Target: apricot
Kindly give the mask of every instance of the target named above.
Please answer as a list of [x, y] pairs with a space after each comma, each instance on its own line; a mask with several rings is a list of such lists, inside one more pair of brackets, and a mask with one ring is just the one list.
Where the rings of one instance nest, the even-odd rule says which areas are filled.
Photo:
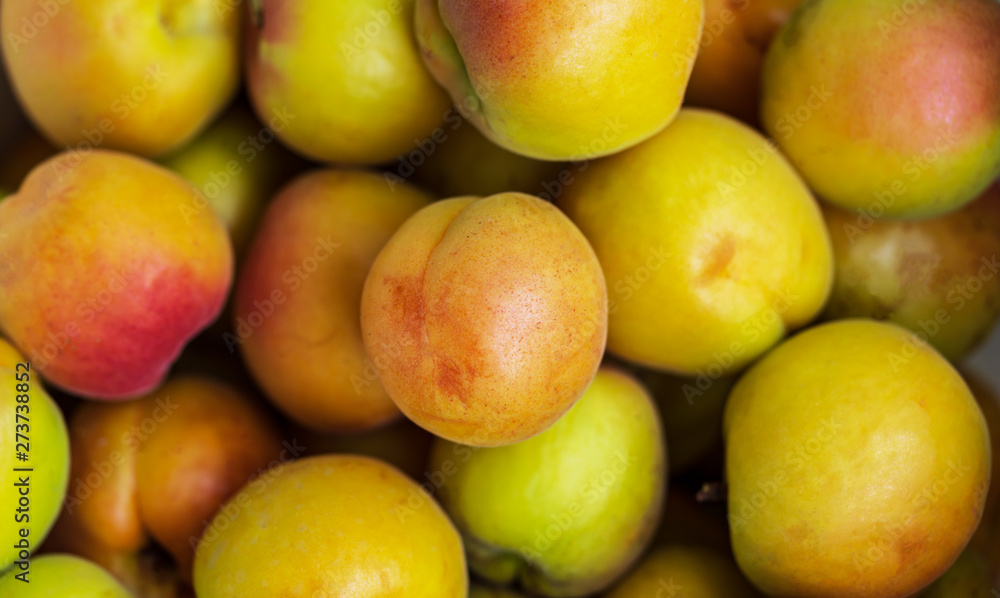
[[270, 124], [282, 142], [305, 157], [325, 163], [372, 164], [382, 163], [412, 149], [415, 140], [426, 138], [448, 112], [448, 97], [435, 82], [422, 63], [413, 30], [414, 0], [261, 0], [255, 3], [245, 54], [248, 92], [261, 122]]
[[687, 85], [704, 19], [703, 2], [691, 0], [595, 0], [585, 3], [563, 0], [539, 3], [515, 1], [469, 2], [462, 0], [416, 0], [416, 33], [425, 63], [438, 81], [448, 90], [457, 108], [492, 141], [518, 154], [545, 160], [585, 159], [615, 153], [654, 135], [676, 116]]
[[910, 596], [943, 574], [961, 553], [980, 521], [990, 480], [991, 448], [986, 422], [964, 380], [944, 358], [910, 332], [896, 325], [868, 320], [843, 320], [814, 327], [784, 342], [749, 369], [734, 388], [727, 403], [724, 422], [730, 530], [735, 557], [743, 573], [766, 595], [778, 597], [825, 596]]
[[787, 332], [807, 324], [818, 314], [828, 296], [833, 270], [830, 241], [816, 200], [776, 147], [747, 126], [721, 113], [687, 108], [659, 135], [633, 148], [590, 164], [557, 201], [593, 245], [607, 279], [609, 295], [608, 351], [635, 363], [685, 376], [715, 379], [738, 370], [773, 346]]
[[154, 542], [168, 553], [180, 577], [189, 579], [196, 545], [219, 506], [250, 480], [281, 457], [292, 458], [283, 447], [268, 412], [241, 393], [207, 377], [174, 377], [156, 392], [133, 401], [114, 403], [87, 402], [76, 409], [70, 421], [71, 468], [69, 492], [49, 542], [51, 548], [84, 556], [110, 570], [133, 588], [143, 580], [130, 578], [136, 555]]
[[379, 369], [383, 386], [403, 413], [430, 432], [453, 441], [478, 446], [496, 446], [521, 441], [546, 429], [571, 407], [587, 387], [598, 368], [605, 346], [607, 295], [599, 263], [582, 233], [558, 210], [547, 202], [520, 193], [503, 193], [483, 199], [455, 198], [431, 204], [408, 219], [379, 253], [365, 283], [361, 305], [361, 321], [366, 352]]
[[33, 366], [52, 384], [79, 395], [107, 400], [136, 397], [157, 387], [187, 341], [214, 320], [222, 308], [232, 280], [233, 251], [226, 230], [211, 209], [185, 215], [180, 209], [199, 193], [178, 175], [141, 158], [97, 149], [87, 154], [62, 153], [39, 165], [28, 176], [17, 193], [0, 202], [0, 329], [31, 361]]
[[24, 110], [40, 131], [55, 145], [84, 152], [101, 147], [152, 157], [174, 149], [191, 139], [221, 111], [239, 88], [239, 41], [244, 11], [234, 3], [174, 0], [122, 4], [116, 0], [63, 1], [40, 3], [34, 0], [5, 0], [0, 11], [0, 34], [4, 38], [3, 57], [11, 82]]
[[223, 506], [199, 544], [194, 567], [195, 590], [198, 598], [221, 598], [235, 595], [274, 598], [290, 596], [350, 596], [354, 598], [466, 598], [468, 579], [461, 537], [442, 510], [433, 500], [404, 513], [406, 502], [414, 496], [422, 498], [419, 487], [402, 473], [379, 460], [349, 455], [307, 457], [277, 469], [266, 479], [253, 481]]
[[1000, 4], [994, 0], [922, 0], [910, 2], [873, 2], [866, 0], [819, 0], [802, 3], [775, 38], [765, 59], [761, 85], [761, 119], [763, 127], [779, 144], [818, 196], [844, 209], [877, 217], [927, 217], [950, 212], [980, 194], [1000, 173]]
[[[514, 191], [537, 195], [548, 191], [549, 187], [560, 185], [560, 172], [565, 169], [565, 164], [537, 160], [516, 154], [497, 145], [488, 139], [472, 125], [456, 116], [451, 125], [442, 129], [442, 143], [432, 146], [433, 150], [422, 165], [415, 169], [413, 180], [445, 197], [469, 195], [485, 196]], [[404, 166], [398, 165], [395, 172], [401, 173]]]
[[588, 596], [605, 589], [634, 564], [651, 541], [661, 515], [668, 476], [665, 441], [656, 408], [646, 389], [633, 377], [613, 368], [602, 367], [579, 402], [553, 426], [531, 439], [504, 447], [474, 448], [439, 439], [434, 442], [429, 468], [443, 505], [465, 537], [470, 568], [480, 577], [500, 585], [516, 581], [530, 593], [545, 596]]
[[318, 170], [298, 177], [281, 190], [269, 205], [240, 275], [235, 296], [234, 315], [235, 334], [228, 333], [223, 337], [231, 351], [238, 346], [251, 373], [274, 404], [297, 422], [319, 431], [347, 433], [365, 431], [398, 417], [400, 413], [378, 381], [377, 359], [369, 362], [362, 339], [359, 306], [366, 276], [380, 249], [406, 219], [431, 201], [431, 197], [404, 183], [392, 189], [376, 174], [344, 170]]
[[679, 598], [750, 598], [757, 595], [736, 567], [731, 558], [705, 548], [686, 545], [672, 545], [652, 552], [620, 583], [608, 594], [605, 598], [638, 598], [675, 596]]
[[953, 212], [936, 218], [917, 220], [876, 220], [832, 207], [824, 207], [824, 215], [833, 245], [835, 262], [835, 275], [833, 289], [823, 315], [827, 319], [862, 317], [891, 321], [918, 334], [949, 359], [956, 362], [972, 351], [987, 334], [1000, 313], [1000, 183], [974, 201]]

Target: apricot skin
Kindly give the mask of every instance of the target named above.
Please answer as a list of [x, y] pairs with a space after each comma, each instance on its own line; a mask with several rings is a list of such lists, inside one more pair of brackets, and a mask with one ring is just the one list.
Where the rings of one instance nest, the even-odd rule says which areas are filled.
[[382, 384], [401, 410], [417, 424], [445, 439], [477, 446], [495, 446], [517, 442], [543, 431], [575, 403], [595, 374], [605, 347], [607, 320], [607, 296], [603, 275], [592, 249], [578, 229], [552, 205], [521, 193], [504, 193], [484, 199], [457, 198], [434, 203], [411, 217], [382, 249], [369, 274], [362, 297], [362, 328], [368, 356], [380, 371]]
[[392, 191], [380, 176], [359, 171], [324, 169], [305, 174], [286, 185], [269, 205], [240, 275], [235, 296], [235, 336], [226, 336], [229, 347], [238, 345], [251, 373], [275, 405], [295, 421], [316, 431], [348, 433], [367, 431], [400, 416], [399, 411], [382, 388], [368, 364], [362, 340], [359, 309], [364, 280], [381, 247], [407, 218], [431, 201], [431, 197], [407, 184], [398, 183]]
[[95, 150], [86, 155], [65, 152], [39, 165], [28, 176], [17, 193], [0, 203], [0, 329], [51, 383], [80, 396], [110, 400], [126, 399], [149, 392], [159, 385], [189, 339], [218, 317], [232, 282], [233, 250], [225, 227], [209, 207], [186, 216], [180, 208], [201, 197], [196, 189], [179, 176], [151, 162], [122, 153]]

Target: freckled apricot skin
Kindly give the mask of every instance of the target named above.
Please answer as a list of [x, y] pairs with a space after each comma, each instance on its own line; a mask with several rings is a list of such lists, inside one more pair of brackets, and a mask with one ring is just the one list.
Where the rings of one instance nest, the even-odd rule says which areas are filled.
[[767, 595], [778, 597], [823, 597], [910, 596], [944, 573], [966, 545], [980, 520], [990, 479], [991, 447], [984, 417], [964, 380], [944, 358], [901, 326], [867, 320], [843, 320], [814, 327], [783, 343], [753, 366], [736, 385], [728, 401], [724, 418], [730, 532], [736, 560], [744, 574]]
[[830, 241], [817, 204], [808, 189], [774, 145], [741, 122], [717, 112], [685, 108], [664, 131], [636, 147], [590, 164], [563, 193], [557, 202], [593, 245], [607, 280], [609, 299], [608, 351], [643, 366], [694, 377], [702, 375], [714, 380], [747, 365], [791, 330], [806, 324], [819, 312], [829, 292], [832, 276]]
[[407, 184], [396, 182], [393, 190], [376, 174], [350, 170], [326, 169], [309, 172], [286, 185], [269, 205], [240, 274], [235, 294], [234, 317], [236, 336], [226, 338], [239, 349], [253, 377], [279, 409], [299, 423], [320, 432], [358, 433], [387, 423], [401, 414], [378, 381], [376, 366], [368, 362], [362, 340], [359, 308], [366, 275], [383, 245], [407, 218], [430, 202], [432, 197]]
[[394, 468], [378, 460], [350, 455], [315, 456], [292, 462], [247, 485], [218, 514], [197, 549], [193, 582], [198, 598], [225, 598], [236, 595], [269, 598], [328, 596], [350, 596], [354, 598], [466, 598], [468, 579], [462, 541], [454, 526], [435, 501], [425, 497], [418, 485]]
[[181, 209], [200, 197], [196, 189], [179, 176], [147, 160], [122, 153], [96, 150], [88, 154], [62, 153], [34, 168], [16, 194], [0, 202], [0, 329], [50, 383], [78, 395], [105, 400], [120, 400], [138, 396], [157, 388], [186, 343], [219, 315], [232, 282], [233, 251], [226, 229], [210, 208], [186, 214]]
[[414, 214], [392, 237], [375, 260], [364, 287], [361, 306], [362, 333], [369, 359], [379, 368], [383, 385], [398, 407], [418, 425], [448, 440], [479, 446], [495, 446], [521, 441], [546, 429], [574, 404], [595, 375], [605, 346], [607, 296], [601, 269], [589, 244], [577, 228], [551, 204], [521, 193], [503, 193], [483, 199], [455, 198], [435, 203]]
[[800, 5], [774, 39], [765, 60], [761, 86], [761, 125], [780, 145], [818, 196], [852, 212], [860, 209], [876, 217], [928, 217], [949, 212], [979, 195], [1000, 173], [1000, 4], [994, 0], [923, 0], [913, 3], [872, 0], [813, 0]]

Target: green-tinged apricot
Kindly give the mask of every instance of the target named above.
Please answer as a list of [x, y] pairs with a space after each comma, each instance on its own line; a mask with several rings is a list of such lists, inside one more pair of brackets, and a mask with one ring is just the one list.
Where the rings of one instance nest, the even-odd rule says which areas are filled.
[[0, 519], [0, 534], [9, 540], [0, 546], [0, 571], [13, 566], [11, 575], [25, 571], [29, 566], [29, 556], [37, 550], [54, 525], [65, 497], [70, 468], [70, 453], [68, 432], [61, 410], [44, 389], [36, 369], [8, 343], [0, 337], [0, 433], [4, 449], [0, 454], [0, 503], [6, 506], [9, 512]]
[[271, 196], [302, 163], [275, 140], [273, 130], [261, 124], [247, 107], [238, 105], [227, 112], [187, 145], [160, 160], [163, 165], [179, 174], [201, 191], [202, 201], [193, 201], [181, 208], [186, 214], [194, 214], [209, 206], [220, 218], [229, 232], [237, 255], [242, 256], [251, 240], [266, 202]]
[[24, 577], [18, 577], [20, 573], [15, 569], [9, 570], [0, 579], [0, 595], [21, 598], [134, 598], [133, 594], [124, 587], [112, 576], [98, 565], [76, 556], [50, 553], [31, 559], [30, 570]]
[[[567, 168], [566, 164], [540, 161], [513, 153], [497, 145], [485, 137], [472, 124], [455, 116], [449, 125], [441, 129], [442, 141], [433, 145], [433, 150], [424, 163], [415, 169], [414, 180], [444, 197], [453, 197], [466, 195], [487, 196], [503, 192], [515, 191], [536, 195], [552, 192], [548, 188], [564, 184], [560, 179], [560, 173]], [[400, 164], [395, 167], [398, 174], [404, 166]]]
[[247, 89], [260, 121], [269, 125], [286, 145], [306, 157], [325, 163], [374, 164], [389, 161], [413, 148], [414, 141], [426, 138], [438, 126], [448, 109], [447, 95], [435, 82], [422, 63], [413, 30], [414, 0], [261, 0], [255, 3], [255, 22], [249, 27], [246, 48]]
[[823, 317], [830, 319], [865, 317], [893, 322], [913, 331], [951, 360], [956, 362], [970, 352], [986, 335], [1000, 312], [1000, 188], [1000, 184], [991, 187], [977, 200], [949, 214], [932, 219], [879, 221], [832, 207], [824, 207], [824, 214], [834, 248], [835, 268], [834, 286]]
[[612, 369], [602, 368], [580, 401], [552, 427], [533, 438], [505, 447], [475, 448], [443, 440], [436, 441], [429, 468], [441, 502], [465, 537], [470, 567], [479, 577], [505, 585], [517, 580], [528, 592], [548, 596], [584, 596], [603, 590], [634, 563], [651, 540], [659, 521], [667, 479], [666, 447], [655, 406], [645, 389], [632, 377]]

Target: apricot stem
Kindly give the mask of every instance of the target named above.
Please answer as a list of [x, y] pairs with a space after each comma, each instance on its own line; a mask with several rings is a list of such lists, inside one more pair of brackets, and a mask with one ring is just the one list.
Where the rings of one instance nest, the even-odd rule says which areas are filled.
[[263, 12], [262, 0], [249, 0], [250, 18], [252, 23], [256, 28], [261, 29], [263, 25], [263, 21], [264, 17]]
[[705, 483], [695, 496], [698, 503], [718, 503], [727, 501], [728, 489], [724, 482], [712, 482], [710, 483]]

